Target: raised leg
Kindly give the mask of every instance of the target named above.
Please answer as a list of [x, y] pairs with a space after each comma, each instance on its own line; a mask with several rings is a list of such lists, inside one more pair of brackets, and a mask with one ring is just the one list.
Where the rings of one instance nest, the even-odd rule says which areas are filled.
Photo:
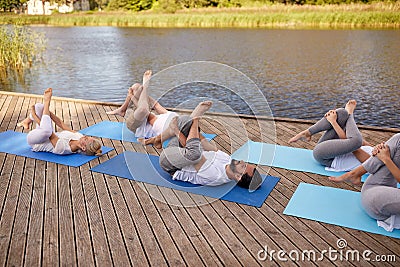
[[160, 156], [160, 166], [166, 171], [172, 174], [177, 170], [181, 169], [186, 166], [193, 165], [197, 164], [202, 158], [202, 154], [203, 150], [201, 145], [199, 131], [198, 123], [198, 119], [194, 118], [196, 119], [191, 120], [191, 126], [188, 134], [186, 143], [184, 147], [180, 147], [179, 145], [170, 145], [165, 149], [163, 151]]
[[126, 98], [123, 104], [118, 108], [112, 111], [105, 112], [110, 115], [114, 115], [125, 116], [126, 111], [129, 107], [131, 103], [132, 98], [134, 95], [135, 90], [141, 86], [139, 83], [136, 83], [129, 88], [128, 91]]

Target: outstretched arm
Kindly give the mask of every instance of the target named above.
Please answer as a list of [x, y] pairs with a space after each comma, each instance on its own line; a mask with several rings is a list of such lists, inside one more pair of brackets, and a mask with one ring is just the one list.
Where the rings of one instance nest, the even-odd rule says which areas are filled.
[[61, 128], [63, 130], [69, 131], [72, 132], [77, 132], [73, 130], [67, 125], [57, 116], [54, 113], [50, 112], [50, 116], [52, 120], [56, 125], [57, 126]]

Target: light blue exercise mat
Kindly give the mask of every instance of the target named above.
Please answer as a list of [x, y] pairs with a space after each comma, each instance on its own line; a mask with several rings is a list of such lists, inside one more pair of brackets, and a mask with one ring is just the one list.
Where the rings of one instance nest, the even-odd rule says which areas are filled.
[[[102, 121], [84, 129], [80, 130], [81, 133], [87, 135], [103, 138], [105, 138], [122, 141], [133, 142], [138, 143], [137, 138], [134, 133], [129, 130], [123, 122]], [[211, 140], [217, 135], [212, 134], [202, 133], [207, 140]], [[163, 148], [168, 144], [168, 140], [163, 143]]]
[[361, 205], [360, 192], [356, 192], [342, 189], [335, 188], [304, 183], [300, 183], [289, 202], [283, 213], [284, 214], [331, 224], [359, 230], [372, 233], [388, 236], [396, 238], [400, 238], [400, 230], [395, 230], [392, 232], [388, 232], [377, 225], [377, 221], [366, 214]]
[[[345, 173], [345, 172], [326, 171], [324, 166], [319, 163], [314, 159], [312, 150], [297, 148], [265, 143], [255, 142], [250, 140], [232, 154], [232, 158], [246, 161], [251, 163], [275, 167], [291, 170], [313, 173], [328, 176], [339, 176]], [[364, 181], [368, 175], [363, 175], [363, 181]]]
[[[96, 156], [89, 156], [82, 154], [78, 153], [67, 155], [59, 155], [47, 152], [33, 152], [27, 142], [26, 139], [27, 134], [25, 133], [11, 131], [8, 131], [0, 133], [0, 152], [3, 152], [20, 156], [51, 162], [74, 167], [78, 167], [98, 157]], [[102, 148], [103, 154], [104, 154], [114, 149], [103, 146]]]
[[265, 200], [278, 182], [279, 178], [271, 176], [263, 176], [264, 180], [260, 188], [255, 191], [250, 193], [247, 189], [242, 188], [236, 185], [235, 181], [219, 186], [207, 186], [195, 185], [187, 182], [172, 180], [172, 177], [159, 166], [159, 157], [157, 156], [134, 152], [127, 151], [91, 169], [92, 171], [133, 180], [174, 189], [215, 198], [252, 206], [261, 207]]

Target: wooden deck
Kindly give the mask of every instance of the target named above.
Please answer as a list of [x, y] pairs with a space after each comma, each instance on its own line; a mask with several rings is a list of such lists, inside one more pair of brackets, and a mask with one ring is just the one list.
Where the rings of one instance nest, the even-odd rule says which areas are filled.
[[[283, 215], [283, 211], [299, 183], [303, 182], [352, 190], [361, 190], [348, 184], [337, 185], [318, 175], [275, 168], [259, 167], [259, 171], [282, 178], [260, 209], [252, 207], [136, 182], [121, 178], [90, 172], [90, 168], [126, 150], [131, 150], [159, 155], [157, 150], [114, 140], [102, 139], [104, 145], [115, 148], [115, 150], [78, 168], [70, 167], [12, 155], [0, 152], [0, 266], [130, 266], [185, 266], [275, 266], [279, 265], [366, 266], [378, 265], [399, 266], [400, 258], [400, 240], [304, 219]], [[345, 239], [349, 250], [372, 250], [371, 259], [377, 255], [396, 255], [396, 262], [389, 263], [360, 261], [343, 261], [331, 259], [327, 256], [321, 261], [281, 261], [276, 257], [272, 260], [259, 260], [259, 252], [267, 246], [269, 250], [284, 250], [288, 253], [294, 251], [312, 250], [318, 253], [331, 248], [336, 250], [339, 237]], [[106, 115], [106, 111], [116, 108], [112, 104], [56, 98], [51, 109], [65, 121], [78, 130], [104, 120], [121, 121], [119, 117]], [[28, 114], [29, 107], [40, 99], [31, 95], [0, 92], [0, 132], [8, 130], [22, 131], [15, 125]], [[201, 122], [204, 131], [217, 133], [216, 144], [222, 149], [229, 152], [237, 148], [247, 140], [235, 134], [237, 130], [223, 128], [224, 123], [237, 123], [234, 117], [216, 114]], [[309, 126], [307, 121], [277, 119], [275, 123], [276, 129], [276, 142], [281, 145], [288, 145], [287, 140], [293, 135]], [[375, 144], [386, 140], [398, 130], [394, 129], [388, 131], [377, 128], [361, 128], [365, 139]], [[252, 140], [269, 139], [273, 130], [264, 128], [261, 134], [254, 118], [246, 117], [242, 120]], [[297, 146], [311, 149], [315, 143], [299, 142]], [[261, 125], [271, 125], [271, 121], [262, 120]]]

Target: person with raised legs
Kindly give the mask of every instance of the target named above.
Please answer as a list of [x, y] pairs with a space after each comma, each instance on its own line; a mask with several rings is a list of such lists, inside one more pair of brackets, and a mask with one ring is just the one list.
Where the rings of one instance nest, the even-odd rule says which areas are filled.
[[400, 229], [400, 189], [396, 187], [400, 181], [400, 134], [396, 134], [386, 142], [375, 146], [372, 152], [372, 156], [365, 161], [362, 165], [353, 170], [338, 177], [330, 177], [329, 180], [336, 182], [349, 182], [356, 185], [361, 184], [361, 176], [368, 172], [370, 174], [364, 183], [361, 190], [361, 202], [363, 207], [367, 214], [378, 221], [378, 225], [389, 231], [396, 229]]
[[195, 184], [211, 186], [216, 186], [227, 183], [233, 180], [241, 187], [254, 191], [260, 186], [263, 180], [255, 165], [232, 159], [229, 155], [222, 151], [211, 145], [204, 147], [205, 141], [200, 138], [199, 127], [199, 118], [207, 109], [208, 103], [197, 109], [192, 116], [182, 115], [171, 121], [168, 134], [174, 133], [175, 137], [172, 137], [167, 147], [161, 152], [159, 161], [162, 168], [167, 172], [171, 174], [174, 180], [186, 181]]
[[[81, 152], [88, 155], [102, 155], [101, 147], [101, 143], [95, 138], [83, 135], [73, 130], [69, 127], [58, 117], [50, 111], [50, 107], [52, 95], [52, 89], [49, 88], [44, 91], [44, 102], [33, 105], [29, 116], [20, 123], [18, 124], [26, 129], [29, 129], [31, 123], [36, 122], [37, 127], [29, 132], [27, 136], [27, 143], [31, 146], [33, 151], [37, 152], [41, 151], [50, 152], [56, 154], [63, 155]], [[53, 122], [64, 131], [54, 132], [52, 122]]]
[[[120, 107], [112, 111], [106, 113], [110, 115], [117, 115], [125, 117], [126, 125], [128, 129], [134, 133], [137, 138], [148, 138], [159, 135], [168, 125], [172, 118], [178, 115], [177, 113], [169, 111], [163, 107], [160, 103], [149, 96], [148, 88], [152, 73], [151, 70], [147, 70], [143, 76], [143, 84], [136, 83], [129, 88], [125, 101]], [[154, 110], [155, 113], [151, 112]]]
[[369, 158], [372, 148], [363, 138], [354, 120], [354, 111], [356, 107], [356, 100], [349, 100], [344, 108], [340, 108], [335, 110], [329, 110], [323, 118], [307, 129], [301, 132], [289, 140], [289, 143], [297, 142], [299, 140], [311, 141], [311, 136], [319, 132], [326, 131], [320, 139], [313, 150], [313, 156], [319, 163], [325, 166], [327, 170], [336, 171], [347, 171], [355, 168]]
[[[178, 117], [174, 117], [171, 121], [169, 126], [163, 132], [156, 136], [147, 139], [143, 138], [138, 138], [139, 142], [144, 145], [152, 145], [156, 148], [161, 149], [163, 142], [180, 133], [177, 124]], [[212, 101], [201, 101], [192, 112], [189, 117], [192, 118], [199, 118], [205, 114], [212, 106]], [[212, 144], [200, 133], [200, 139], [203, 145], [206, 150], [214, 150], [217, 148]]]

